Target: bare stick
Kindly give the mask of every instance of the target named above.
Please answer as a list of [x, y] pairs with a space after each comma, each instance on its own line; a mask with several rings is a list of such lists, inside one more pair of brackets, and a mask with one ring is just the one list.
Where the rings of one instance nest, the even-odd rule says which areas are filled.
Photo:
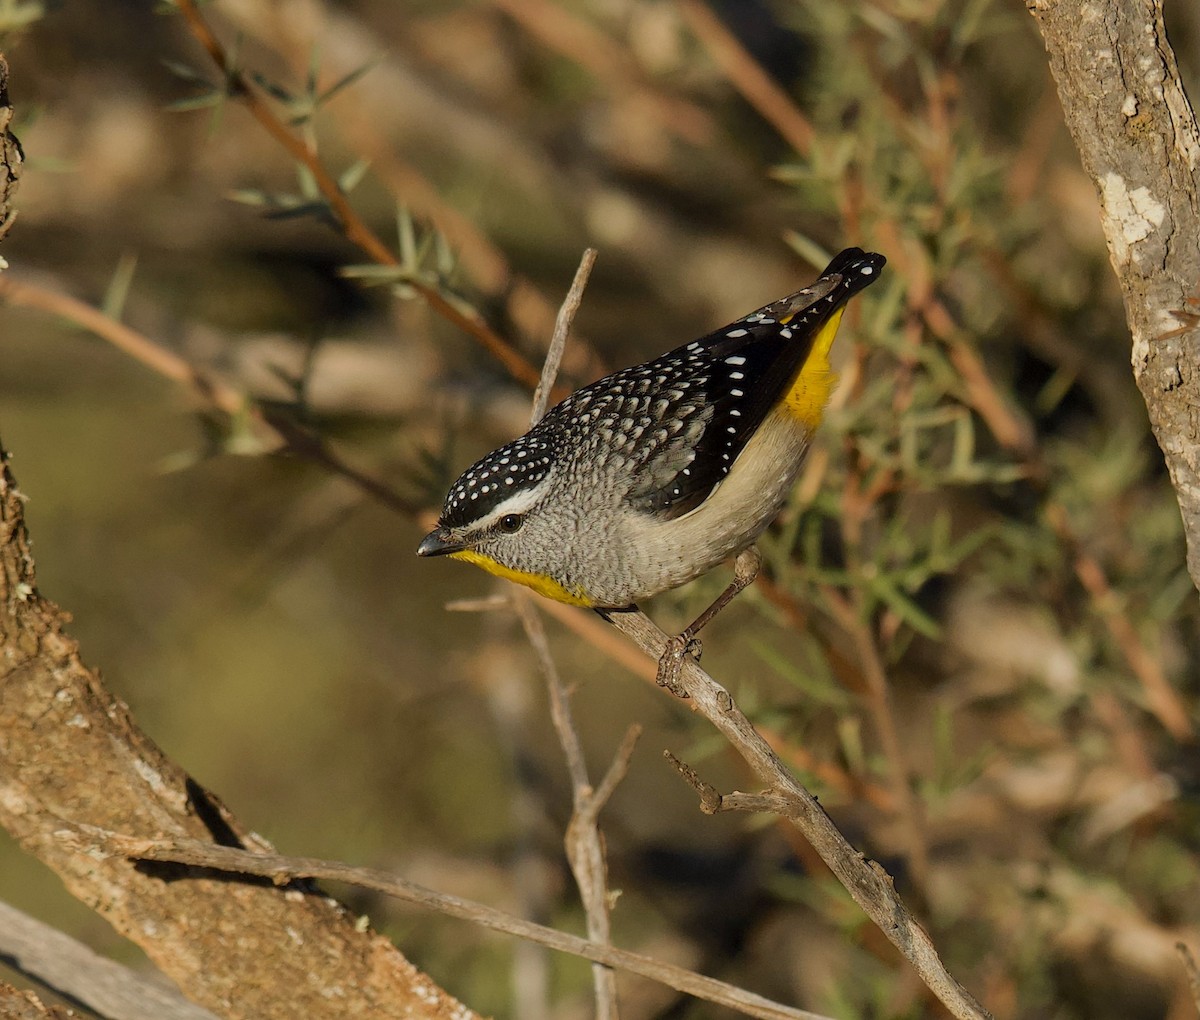
[[703, 813], [712, 815], [725, 811], [737, 811], [786, 815], [792, 806], [788, 799], [776, 794], [749, 794], [736, 791], [728, 794], [722, 794], [713, 786], [702, 779], [694, 768], [667, 751], [664, 756], [682, 777], [700, 796], [700, 808]]
[[[690, 698], [689, 707], [705, 716], [739, 752], [771, 794], [784, 799], [787, 809], [781, 813], [801, 832], [863, 910], [915, 968], [918, 975], [957, 1019], [982, 1020], [992, 1015], [946, 971], [930, 939], [896, 893], [892, 879], [877, 863], [869, 861], [846, 840], [811, 794], [789, 772], [771, 748], [735, 704], [729, 693], [691, 659], [686, 659], [680, 679]], [[640, 611], [613, 613], [607, 619], [653, 658], [660, 658], [670, 638]]]
[[150, 983], [126, 967], [100, 955], [84, 944], [5, 903], [0, 902], [0, 956], [18, 971], [57, 993], [82, 1003], [95, 1012], [115, 1020], [217, 1020], [214, 1014], [185, 1000], [177, 992]]
[[[600, 800], [589, 781], [581, 743], [571, 712], [569, 697], [550, 652], [541, 618], [526, 591], [522, 589], [512, 592], [512, 605], [537, 656], [548, 688], [552, 718], [567, 764], [573, 790], [573, 812], [563, 842], [584, 907], [589, 938], [595, 942], [611, 942], [610, 901], [607, 885], [607, 868], [603, 840], [598, 829], [598, 814], [611, 789]], [[532, 403], [530, 424], [535, 425], [544, 415], [558, 374], [572, 322], [580, 304], [598, 252], [590, 247], [584, 251], [572, 284], [559, 310]], [[611, 969], [597, 964], [592, 968], [598, 1020], [615, 1020], [618, 1016], [615, 976]], [[627, 769], [630, 746], [622, 764], [620, 755], [606, 777], [614, 788]]]
[[633, 753], [642, 733], [642, 725], [634, 723], [629, 726], [614, 756], [609, 768], [590, 801], [590, 808], [598, 813], [605, 806], [627, 773]]
[[584, 292], [598, 253], [596, 249], [586, 248], [570, 288], [558, 312], [553, 333], [533, 399], [530, 424], [535, 425], [545, 414], [562, 359], [563, 353], [573, 319], [581, 303]]
[[[607, 869], [603, 842], [597, 823], [600, 804], [588, 778], [582, 746], [572, 715], [569, 698], [550, 652], [542, 622], [528, 594], [523, 590], [513, 593], [513, 605], [539, 661], [548, 689], [553, 722], [566, 759], [573, 790], [573, 813], [564, 838], [565, 849], [585, 910], [588, 935], [592, 942], [608, 944], [611, 940]], [[593, 968], [597, 1018], [601, 1020], [614, 1020], [618, 1015], [615, 976], [611, 969], [597, 964]], [[618, 758], [609, 774], [617, 776], [612, 785], [623, 775], [633, 748], [627, 737], [628, 754]]]
[[730, 985], [639, 954], [596, 943], [518, 918], [483, 904], [437, 892], [382, 871], [316, 859], [256, 853], [190, 839], [155, 840], [135, 838], [89, 827], [77, 827], [57, 832], [60, 842], [135, 860], [169, 862], [237, 874], [266, 877], [282, 887], [299, 878], [344, 882], [495, 930], [537, 942], [548, 947], [658, 981], [681, 992], [735, 1009], [747, 1015], [772, 1020], [831, 1020], [821, 1015], [788, 1007]]

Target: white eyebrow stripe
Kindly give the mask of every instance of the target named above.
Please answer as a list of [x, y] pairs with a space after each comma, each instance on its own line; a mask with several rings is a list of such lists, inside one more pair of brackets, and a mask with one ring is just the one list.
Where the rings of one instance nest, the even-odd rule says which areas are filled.
[[531, 489], [524, 489], [514, 493], [500, 503], [489, 513], [469, 523], [468, 527], [472, 529], [487, 527], [496, 522], [505, 515], [512, 514], [523, 514], [539, 502], [549, 481], [548, 477]]

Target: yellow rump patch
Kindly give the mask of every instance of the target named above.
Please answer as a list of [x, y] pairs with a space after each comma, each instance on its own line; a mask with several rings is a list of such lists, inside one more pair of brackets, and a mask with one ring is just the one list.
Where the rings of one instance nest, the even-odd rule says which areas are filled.
[[782, 404], [783, 408], [814, 431], [820, 424], [831, 393], [837, 381], [837, 376], [831, 369], [828, 357], [845, 309], [839, 309], [822, 327], [814, 338], [811, 351]]
[[548, 576], [530, 573], [509, 568], [482, 554], [471, 550], [450, 553], [450, 558], [462, 560], [474, 564], [491, 573], [506, 579], [529, 587], [539, 594], [557, 601], [569, 604], [589, 607], [594, 605], [581, 590], [570, 590]]

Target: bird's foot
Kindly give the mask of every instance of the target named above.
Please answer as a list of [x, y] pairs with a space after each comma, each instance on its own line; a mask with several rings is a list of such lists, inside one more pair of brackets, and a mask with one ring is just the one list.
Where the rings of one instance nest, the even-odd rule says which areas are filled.
[[686, 632], [670, 638], [659, 660], [656, 681], [658, 685], [665, 688], [679, 698], [685, 698], [689, 696], [680, 681], [683, 664], [685, 656], [690, 655], [698, 662], [702, 654], [702, 645], [699, 639]]

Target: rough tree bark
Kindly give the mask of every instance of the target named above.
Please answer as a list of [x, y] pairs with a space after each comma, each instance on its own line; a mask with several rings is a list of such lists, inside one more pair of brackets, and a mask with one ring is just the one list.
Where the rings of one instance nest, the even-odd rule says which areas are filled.
[[[83, 663], [76, 642], [65, 633], [66, 615], [38, 592], [20, 495], [0, 445], [0, 822], [26, 850], [58, 873], [69, 890], [145, 951], [192, 999], [223, 1017], [268, 1020], [401, 1017], [468, 1018], [475, 1016], [410, 964], [385, 938], [361, 928], [341, 905], [302, 883], [278, 889], [269, 882], [234, 881], [209, 871], [175, 866], [147, 868], [122, 859], [85, 854], [57, 835], [64, 821], [147, 836], [184, 835], [255, 850], [267, 845], [240, 825], [217, 800], [164, 755], [137, 726], [127, 709]], [[0, 237], [8, 221], [9, 202], [20, 166], [20, 148], [6, 129], [11, 117], [5, 90], [7, 70], [0, 54]], [[12, 996], [0, 1006], [14, 1016]]]
[[19, 492], [0, 452], [0, 822], [29, 853], [57, 872], [70, 891], [143, 949], [190, 998], [223, 1017], [244, 1018], [462, 1017], [474, 1016], [410, 964], [385, 938], [356, 927], [356, 918], [331, 899], [302, 884], [279, 889], [270, 883], [233, 881], [196, 868], [146, 868], [121, 859], [89, 856], [58, 836], [64, 821], [143, 835], [187, 835], [223, 844], [266, 849], [265, 843], [241, 827], [217, 800], [173, 763], [137, 727], [128, 710], [81, 661], [77, 644], [64, 631], [64, 614], [37, 592]]
[[78, 1016], [61, 1007], [47, 1006], [32, 992], [21, 991], [10, 985], [0, 981], [0, 1020], [72, 1020]]
[[1133, 371], [1178, 497], [1188, 545], [1188, 569], [1200, 589], [1200, 174], [1200, 132], [1166, 35], [1161, 0], [1028, 0], [1027, 5], [1041, 31], [1068, 125], [1087, 172], [1097, 184], [1111, 261], [1121, 286], [1132, 340]]

